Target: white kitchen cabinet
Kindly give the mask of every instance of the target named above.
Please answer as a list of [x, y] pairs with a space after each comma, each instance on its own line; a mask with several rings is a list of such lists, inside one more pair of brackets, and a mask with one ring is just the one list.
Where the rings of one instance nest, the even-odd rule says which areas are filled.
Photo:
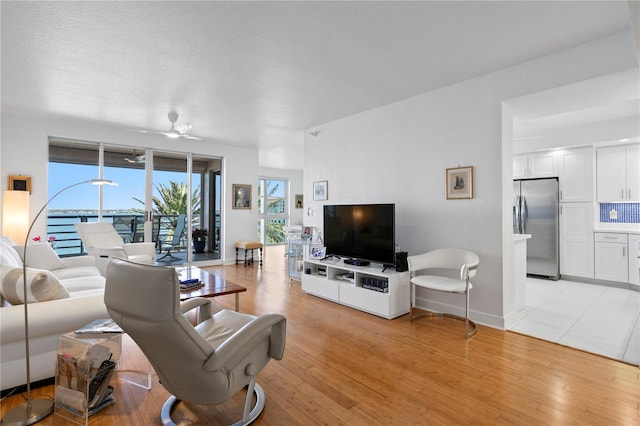
[[625, 146], [605, 147], [597, 149], [597, 202], [640, 201], [640, 145], [629, 145]]
[[597, 279], [621, 282], [628, 282], [629, 278], [629, 271], [627, 234], [604, 232], [597, 232], [594, 234], [595, 246], [595, 278]]
[[560, 238], [559, 244], [560, 248], [560, 274], [587, 278], [594, 278], [594, 258], [593, 219], [594, 207], [592, 203], [561, 203], [560, 208], [560, 222], [559, 226]]
[[569, 149], [562, 151], [558, 151], [558, 161], [559, 167], [558, 171], [560, 191], [560, 202], [586, 202], [594, 200], [594, 152], [591, 146], [586, 148]]
[[629, 283], [640, 286], [640, 235], [632, 234], [628, 234], [629, 260]]
[[558, 163], [557, 156], [555, 151], [547, 151], [549, 152], [515, 155], [513, 158], [513, 179], [530, 178], [554, 177], [558, 176]]

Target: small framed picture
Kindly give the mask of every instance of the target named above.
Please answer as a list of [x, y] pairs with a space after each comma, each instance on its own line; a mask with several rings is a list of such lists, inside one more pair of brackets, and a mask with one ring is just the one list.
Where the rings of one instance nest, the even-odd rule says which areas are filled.
[[243, 184], [233, 184], [233, 209], [251, 209], [251, 204], [252, 186]]
[[18, 175], [19, 176], [8, 176], [9, 180], [8, 189], [16, 191], [27, 191], [31, 194], [31, 177]]
[[303, 207], [303, 194], [295, 194], [295, 208], [298, 209], [302, 209]]
[[467, 167], [447, 168], [446, 171], [446, 199], [473, 199], [473, 166], [465, 166]]
[[313, 200], [316, 201], [323, 201], [328, 199], [328, 182], [326, 181], [316, 181], [313, 185]]
[[310, 253], [310, 257], [314, 259], [321, 259], [325, 257], [326, 255], [326, 247], [322, 246], [312, 246], [311, 249]]

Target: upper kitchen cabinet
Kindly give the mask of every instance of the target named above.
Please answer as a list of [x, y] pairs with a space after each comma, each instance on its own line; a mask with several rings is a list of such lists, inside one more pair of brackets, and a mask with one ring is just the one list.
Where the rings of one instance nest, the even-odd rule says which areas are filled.
[[513, 179], [532, 178], [554, 177], [558, 176], [558, 162], [556, 152], [552, 151], [539, 153], [515, 155], [513, 158]]
[[597, 202], [603, 202], [632, 201], [640, 201], [640, 145], [629, 145], [625, 146], [605, 147], [597, 149]]
[[569, 149], [561, 151], [557, 151], [558, 165], [558, 171], [560, 190], [560, 202], [586, 202], [593, 201], [594, 195], [594, 151], [592, 147]]

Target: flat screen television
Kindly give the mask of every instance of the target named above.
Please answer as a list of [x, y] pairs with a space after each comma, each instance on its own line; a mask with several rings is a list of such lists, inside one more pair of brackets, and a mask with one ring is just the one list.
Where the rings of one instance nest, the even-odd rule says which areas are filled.
[[324, 243], [327, 255], [331, 255], [391, 265], [395, 264], [395, 204], [360, 204], [356, 205], [324, 205]]

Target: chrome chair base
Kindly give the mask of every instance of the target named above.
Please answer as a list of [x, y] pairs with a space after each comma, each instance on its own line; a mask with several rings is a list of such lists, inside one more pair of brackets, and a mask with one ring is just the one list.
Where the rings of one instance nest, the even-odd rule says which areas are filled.
[[[478, 330], [475, 322], [467, 318], [451, 314], [445, 313], [439, 313], [426, 310], [421, 308], [417, 308], [412, 306], [410, 309], [410, 321], [412, 322], [416, 319], [425, 317], [432, 318], [440, 318], [445, 317], [460, 320], [465, 322], [465, 339], [469, 339], [476, 334]], [[415, 310], [417, 313], [413, 314]]]
[[[233, 424], [232, 426], [248, 425], [255, 421], [261, 414], [265, 406], [265, 395], [261, 386], [255, 383], [255, 379], [248, 385], [243, 414], [243, 419]], [[161, 410], [161, 421], [163, 426], [177, 426], [171, 419], [171, 413], [176, 404], [180, 401], [172, 394], [165, 402]], [[251, 408], [254, 393], [256, 398], [255, 405]]]

